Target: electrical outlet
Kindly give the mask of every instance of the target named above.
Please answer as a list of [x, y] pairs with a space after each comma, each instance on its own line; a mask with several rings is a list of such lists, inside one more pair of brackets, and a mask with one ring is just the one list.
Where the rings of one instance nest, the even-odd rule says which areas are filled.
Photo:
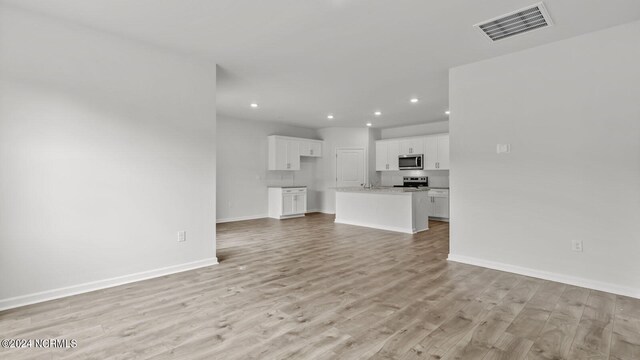
[[182, 231], [178, 232], [178, 242], [185, 242], [186, 240], [186, 231]]
[[575, 252], [583, 252], [583, 242], [580, 240], [573, 240], [572, 243], [572, 250]]

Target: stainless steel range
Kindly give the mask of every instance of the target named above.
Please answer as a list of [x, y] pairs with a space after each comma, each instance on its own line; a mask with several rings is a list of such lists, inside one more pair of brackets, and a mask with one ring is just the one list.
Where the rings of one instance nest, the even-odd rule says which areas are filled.
[[407, 176], [403, 177], [403, 184], [401, 185], [396, 185], [393, 187], [412, 187], [417, 188], [424, 187], [428, 187], [428, 177], [426, 176], [418, 176], [416, 177]]

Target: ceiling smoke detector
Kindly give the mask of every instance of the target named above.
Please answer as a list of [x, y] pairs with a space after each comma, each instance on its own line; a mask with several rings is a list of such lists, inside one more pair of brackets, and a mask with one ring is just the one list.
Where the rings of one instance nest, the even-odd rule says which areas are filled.
[[552, 21], [543, 3], [541, 2], [509, 13], [474, 25], [477, 28], [492, 41], [498, 41], [506, 38], [553, 25]]

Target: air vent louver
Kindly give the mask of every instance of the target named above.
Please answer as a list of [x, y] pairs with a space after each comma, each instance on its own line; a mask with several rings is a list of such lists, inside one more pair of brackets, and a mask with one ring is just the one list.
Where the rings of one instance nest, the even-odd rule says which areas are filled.
[[475, 25], [482, 32], [493, 41], [496, 41], [537, 29], [553, 25], [551, 19], [542, 2], [540, 3], [521, 9]]

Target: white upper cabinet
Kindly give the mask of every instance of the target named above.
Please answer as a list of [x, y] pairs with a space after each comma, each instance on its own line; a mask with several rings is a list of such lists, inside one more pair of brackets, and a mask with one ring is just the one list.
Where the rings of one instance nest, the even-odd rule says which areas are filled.
[[376, 141], [376, 171], [395, 171], [399, 170], [399, 163], [398, 158], [401, 153], [400, 150], [400, 142], [396, 140], [384, 140], [382, 141]]
[[322, 151], [322, 141], [316, 140], [279, 136], [273, 135], [268, 137], [268, 170], [300, 170], [300, 156], [321, 157]]
[[398, 155], [423, 154], [423, 162], [424, 170], [449, 170], [449, 134], [439, 134], [421, 137], [417, 137], [393, 139], [388, 139], [376, 141], [376, 149], [375, 153], [376, 159], [376, 171], [397, 171], [399, 163], [398, 159]]
[[437, 148], [438, 146], [438, 158], [437, 169], [443, 169], [448, 170], [450, 166], [450, 149], [449, 134], [438, 135]]
[[287, 150], [286, 158], [287, 160], [287, 170], [300, 170], [300, 142], [296, 140], [286, 140]]
[[395, 171], [399, 170], [399, 159], [400, 151], [399, 142], [397, 141], [389, 141], [388, 146], [388, 150], [387, 154], [389, 165], [389, 170], [393, 170]]
[[408, 138], [406, 139], [401, 139], [399, 142], [399, 155], [416, 154], [424, 154], [424, 138]]
[[428, 136], [424, 138], [425, 149], [423, 161], [425, 171], [426, 170], [431, 170], [436, 169], [436, 164], [438, 161], [437, 155], [438, 153], [438, 147], [437, 136]]
[[380, 141], [376, 141], [376, 171], [384, 171], [388, 170], [387, 153], [387, 143], [385, 142]]
[[316, 157], [322, 157], [322, 142], [318, 141], [311, 141], [310, 144], [310, 151], [309, 156]]
[[299, 139], [300, 147], [300, 156], [317, 157], [322, 157], [322, 142], [315, 140]]
[[424, 138], [425, 147], [424, 158], [424, 170], [449, 170], [449, 134], [441, 134], [439, 135], [428, 136]]

